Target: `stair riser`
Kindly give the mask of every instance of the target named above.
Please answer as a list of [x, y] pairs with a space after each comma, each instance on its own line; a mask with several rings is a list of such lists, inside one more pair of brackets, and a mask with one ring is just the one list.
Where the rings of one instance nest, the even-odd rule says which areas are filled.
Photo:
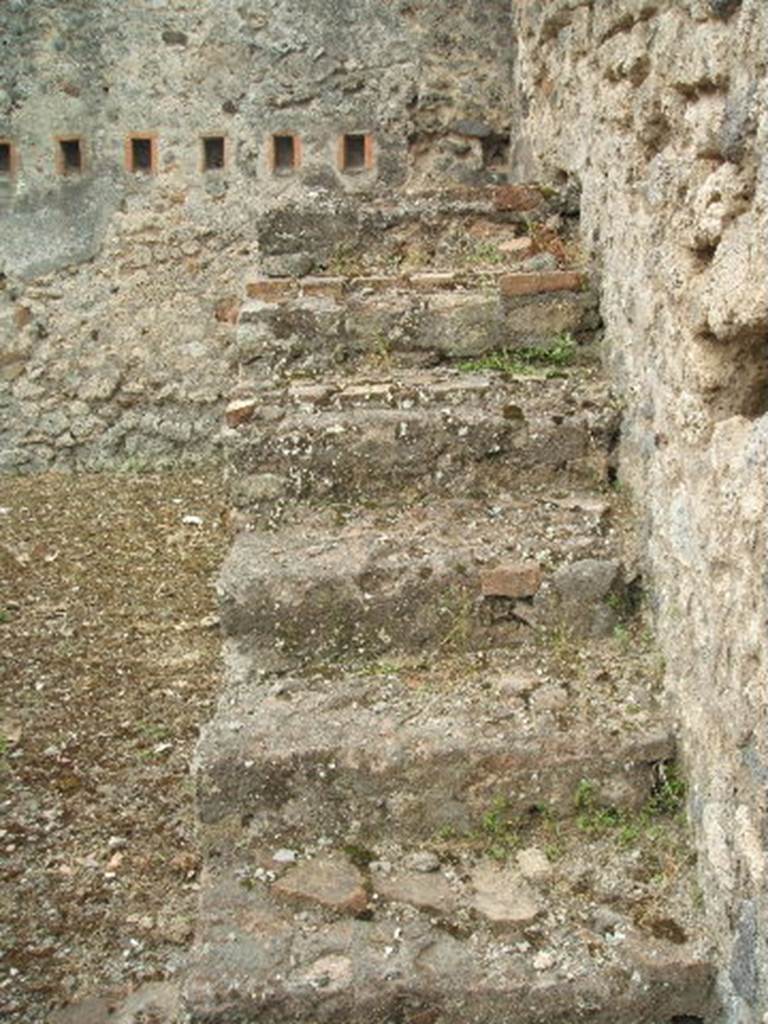
[[463, 295], [436, 295], [426, 301], [423, 297], [387, 295], [373, 300], [340, 305], [330, 300], [300, 299], [277, 303], [255, 302], [245, 307], [240, 317], [236, 342], [238, 361], [272, 370], [328, 369], [363, 356], [385, 365], [390, 358], [406, 352], [455, 359], [474, 357], [507, 347], [550, 345], [557, 336], [567, 332], [583, 340], [599, 327], [594, 298], [589, 293], [563, 292], [508, 300], [482, 293]]
[[[234, 972], [236, 982], [224, 996], [228, 952], [223, 948], [217, 958], [225, 977], [194, 979], [183, 996], [190, 1024], [361, 1024], [506, 1024], [667, 1024], [677, 1017], [712, 1020], [714, 979], [711, 965], [693, 961], [673, 976], [663, 968], [636, 969], [633, 961], [606, 969], [599, 978], [572, 980], [515, 976], [506, 983], [501, 969], [495, 982], [475, 980], [467, 951], [460, 961], [451, 962], [452, 947], [434, 947], [411, 960], [386, 952], [382, 940], [377, 963], [369, 958], [362, 962], [356, 956], [353, 935], [345, 946], [330, 946], [313, 966], [295, 969], [285, 944], [276, 937], [270, 954], [261, 957], [256, 975]], [[455, 980], [438, 984], [433, 973], [432, 963], [436, 958]], [[325, 979], [318, 985], [318, 973]]]
[[511, 621], [487, 624], [481, 621], [483, 606], [479, 605], [477, 582], [467, 576], [467, 566], [471, 565], [470, 553], [458, 551], [419, 575], [420, 564], [355, 574], [284, 579], [264, 579], [251, 585], [236, 597], [225, 593], [220, 604], [222, 625], [226, 636], [238, 638], [242, 653], [252, 656], [256, 668], [278, 668], [291, 664], [354, 658], [374, 658], [390, 650], [411, 651], [446, 649], [502, 642], [523, 627]]
[[215, 760], [198, 771], [198, 812], [204, 826], [235, 818], [249, 823], [249, 833], [277, 846], [304, 846], [321, 834], [337, 840], [354, 840], [373, 845], [394, 834], [407, 843], [434, 840], [443, 833], [483, 835], [483, 817], [499, 806], [510, 820], [526, 821], [531, 813], [546, 811], [562, 818], [579, 814], [575, 798], [582, 780], [590, 780], [596, 800], [635, 811], [651, 797], [657, 763], [674, 757], [674, 742], [666, 736], [601, 750], [583, 736], [580, 749], [564, 739], [547, 746], [535, 741], [516, 749], [504, 744], [494, 751], [475, 752], [469, 745], [425, 757], [417, 745], [406, 742], [386, 760], [371, 761], [365, 750], [351, 752], [331, 749], [285, 759], [278, 758]]
[[532, 432], [523, 424], [490, 419], [479, 423], [457, 419], [444, 423], [392, 417], [392, 421], [349, 427], [337, 433], [332, 424], [281, 429], [279, 433], [255, 425], [228, 440], [226, 454], [231, 473], [233, 497], [239, 508], [256, 508], [265, 502], [259, 499], [258, 482], [254, 501], [248, 478], [269, 474], [276, 478], [267, 503], [298, 499], [362, 501], [400, 494], [407, 486], [419, 493], [453, 493], [459, 486], [462, 493], [487, 494], [502, 490], [513, 493], [520, 487], [520, 475], [536, 473], [537, 481], [562, 481], [563, 470], [594, 476], [598, 474], [597, 460], [588, 460], [588, 431], [583, 421], [575, 420]]
[[682, 992], [670, 992], [667, 984], [648, 985], [630, 996], [604, 990], [583, 998], [586, 1005], [574, 1007], [572, 986], [564, 982], [533, 993], [526, 987], [502, 993], [473, 992], [452, 998], [424, 987], [412, 992], [400, 990], [389, 997], [358, 995], [335, 998], [323, 997], [311, 986], [286, 998], [274, 997], [263, 1002], [261, 997], [228, 1003], [212, 1009], [194, 1009], [195, 997], [191, 994], [188, 1001], [188, 1024], [362, 1024], [391, 1024], [396, 1021], [406, 1024], [618, 1024], [673, 1024], [676, 1019], [706, 1021], [711, 999], [700, 993], [703, 986], [705, 993], [713, 986], [708, 970], [703, 966], [700, 974], [693, 977]]

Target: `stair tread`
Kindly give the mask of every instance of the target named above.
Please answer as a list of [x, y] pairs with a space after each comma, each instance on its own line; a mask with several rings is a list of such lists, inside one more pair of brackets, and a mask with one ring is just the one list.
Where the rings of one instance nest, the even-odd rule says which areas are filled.
[[532, 365], [529, 372], [513, 373], [437, 369], [433, 370], [393, 370], [351, 375], [327, 374], [304, 380], [292, 380], [285, 383], [241, 383], [235, 391], [238, 402], [253, 401], [255, 408], [281, 406], [286, 417], [296, 410], [330, 413], [367, 407], [406, 411], [434, 405], [445, 406], [472, 404], [501, 409], [509, 400], [525, 401], [542, 416], [573, 415], [587, 408], [594, 413], [604, 399], [603, 388], [590, 367], [569, 367], [566, 371]]
[[196, 755], [199, 815], [205, 823], [215, 823], [232, 814], [249, 816], [263, 833], [286, 838], [320, 829], [334, 835], [382, 834], [389, 830], [425, 835], [445, 827], [471, 828], [496, 798], [518, 814], [540, 805], [571, 816], [576, 810], [575, 795], [583, 779], [612, 804], [638, 807], [650, 796], [656, 766], [674, 756], [674, 741], [649, 684], [655, 654], [640, 644], [633, 655], [624, 641], [611, 638], [584, 644], [576, 661], [559, 665], [563, 652], [529, 642], [514, 654], [496, 651], [478, 661], [471, 656], [439, 657], [426, 664], [417, 658], [377, 663], [345, 672], [334, 665], [316, 674], [268, 676], [259, 683], [234, 681], [222, 696], [216, 716], [203, 731]]
[[455, 860], [428, 874], [381, 861], [357, 869], [341, 851], [323, 850], [299, 857], [296, 865], [277, 864], [264, 849], [237, 863], [211, 866], [203, 880], [200, 933], [183, 994], [193, 1021], [231, 1021], [234, 1013], [259, 1010], [259, 1021], [359, 1020], [390, 1021], [393, 1011], [408, 1012], [397, 1020], [502, 1023], [514, 1005], [516, 1022], [592, 1020], [650, 1024], [680, 1014], [705, 1015], [709, 1009], [715, 975], [704, 944], [688, 938], [701, 933], [685, 896], [687, 872], [658, 881], [626, 883], [636, 857], [603, 839], [583, 851], [566, 850], [548, 872], [531, 877], [530, 863], [548, 861], [541, 851], [527, 850], [503, 864], [484, 857]]
[[[472, 552], [471, 564], [483, 565], [493, 558], [534, 558], [541, 555], [559, 562], [570, 557], [611, 557], [615, 551], [616, 527], [605, 519], [610, 510], [610, 496], [598, 490], [540, 489], [538, 493], [519, 498], [500, 496], [496, 499], [448, 498], [403, 507], [384, 505], [378, 508], [353, 508], [343, 522], [330, 526], [324, 513], [308, 510], [299, 524], [292, 524], [273, 531], [250, 531], [240, 534], [228, 559], [236, 563], [237, 574], [262, 571], [266, 551], [289, 573], [315, 572], [333, 551], [344, 548], [347, 566], [358, 557], [363, 564], [415, 558], [444, 550]], [[305, 551], [306, 561], [300, 564], [292, 559], [297, 550]], [[225, 566], [223, 577], [230, 576]]]
[[609, 431], [604, 413], [599, 415], [594, 383], [587, 377], [577, 380], [507, 380], [501, 376], [420, 373], [375, 378], [325, 379], [248, 392], [242, 387], [228, 407], [222, 439], [231, 473], [233, 498], [238, 508], [268, 509], [273, 520], [287, 513], [296, 500], [367, 500], [386, 494], [493, 493], [522, 485], [559, 476], [596, 480], [604, 470]]

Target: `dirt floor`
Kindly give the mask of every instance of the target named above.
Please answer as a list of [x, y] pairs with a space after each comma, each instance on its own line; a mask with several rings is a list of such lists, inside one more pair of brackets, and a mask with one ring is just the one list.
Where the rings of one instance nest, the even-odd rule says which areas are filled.
[[219, 682], [219, 643], [212, 579], [228, 545], [222, 482], [216, 472], [195, 470], [183, 475], [48, 475], [0, 480], [0, 1018], [26, 1024], [46, 1022], [50, 1011], [91, 993], [126, 990], [142, 982], [170, 977], [193, 933], [199, 858], [195, 842], [190, 760], [200, 725], [211, 716]]

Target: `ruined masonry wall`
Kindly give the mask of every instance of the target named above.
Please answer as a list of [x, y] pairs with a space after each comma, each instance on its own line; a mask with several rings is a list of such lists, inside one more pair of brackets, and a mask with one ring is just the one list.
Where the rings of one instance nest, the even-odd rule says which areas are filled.
[[[487, 143], [508, 130], [511, 40], [507, 0], [464, 6], [441, 0], [381, 3], [370, 0], [138, 0], [8, 0], [0, 6], [0, 139], [12, 143], [17, 159], [13, 174], [0, 174], [0, 469], [174, 461], [211, 455], [225, 396], [239, 376], [233, 328], [245, 274], [258, 264], [257, 220], [264, 211], [286, 201], [455, 184], [476, 185], [502, 180]], [[338, 168], [339, 136], [348, 131], [374, 135], [373, 168], [343, 175]], [[157, 174], [130, 174], [125, 168], [125, 137], [140, 132], [156, 134]], [[271, 174], [270, 133], [298, 133], [303, 159], [295, 174]], [[84, 160], [83, 173], [63, 176], [55, 170], [56, 136], [81, 135]], [[201, 172], [201, 136], [224, 135], [227, 164], [222, 171]]]
[[768, 548], [768, 57], [768, 6], [761, 0], [528, 0], [515, 4], [519, 41], [516, 167], [520, 177], [578, 181], [583, 189], [582, 224], [602, 286], [608, 364], [626, 402], [621, 472], [644, 515], [644, 544], [652, 577], [661, 642], [667, 658], [667, 684], [681, 722], [684, 750], [693, 782], [689, 803], [699, 848], [702, 890], [720, 955], [727, 1021], [751, 1024], [768, 1020]]

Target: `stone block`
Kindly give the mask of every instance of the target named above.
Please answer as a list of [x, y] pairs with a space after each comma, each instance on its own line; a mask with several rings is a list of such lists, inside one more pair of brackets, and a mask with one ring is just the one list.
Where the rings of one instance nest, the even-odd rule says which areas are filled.
[[455, 900], [451, 887], [442, 874], [428, 874], [411, 871], [397, 873], [391, 876], [385, 875], [376, 876], [373, 883], [375, 893], [385, 900], [409, 904], [418, 908], [446, 914], [455, 908]]
[[311, 272], [314, 266], [314, 260], [307, 253], [291, 253], [264, 257], [261, 267], [266, 277], [278, 279], [283, 277], [302, 278]]
[[475, 893], [472, 903], [474, 909], [485, 917], [495, 926], [524, 927], [532, 924], [543, 913], [544, 907], [537, 894], [517, 870], [491, 862], [482, 862], [472, 871], [471, 880]]
[[349, 282], [350, 287], [356, 290], [363, 290], [371, 292], [381, 292], [396, 289], [402, 287], [405, 282], [401, 277], [393, 275], [365, 275], [351, 278]]
[[354, 914], [362, 912], [367, 904], [368, 898], [360, 871], [341, 857], [329, 857], [304, 861], [287, 871], [273, 886], [273, 891], [286, 898], [318, 904], [330, 910]]

